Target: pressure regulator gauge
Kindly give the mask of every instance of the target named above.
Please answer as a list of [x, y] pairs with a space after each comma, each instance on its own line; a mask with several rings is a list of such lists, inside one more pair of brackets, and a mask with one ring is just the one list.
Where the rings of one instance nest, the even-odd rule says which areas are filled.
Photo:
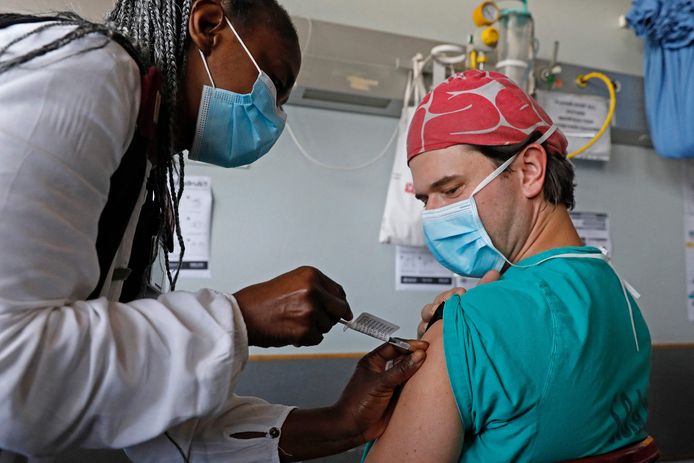
[[500, 12], [499, 8], [494, 1], [484, 1], [477, 6], [473, 12], [473, 20], [474, 24], [478, 27], [491, 25], [496, 22], [499, 18]]

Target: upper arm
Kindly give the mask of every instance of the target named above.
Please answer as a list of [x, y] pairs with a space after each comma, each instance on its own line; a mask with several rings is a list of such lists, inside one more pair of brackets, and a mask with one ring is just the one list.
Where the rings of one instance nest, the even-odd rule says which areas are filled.
[[423, 339], [430, 343], [426, 360], [420, 369], [408, 382], [403, 389], [386, 430], [374, 445], [366, 459], [367, 463], [394, 461], [401, 463], [416, 462], [452, 462], [457, 461], [462, 450], [464, 430], [462, 420], [459, 414], [448, 377], [443, 345], [443, 322], [437, 322], [428, 330]]

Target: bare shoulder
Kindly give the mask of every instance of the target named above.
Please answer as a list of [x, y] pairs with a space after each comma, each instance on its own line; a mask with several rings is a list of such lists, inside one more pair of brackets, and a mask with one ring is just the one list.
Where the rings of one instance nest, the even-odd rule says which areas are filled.
[[406, 462], [454, 462], [458, 460], [463, 444], [463, 426], [449, 382], [446, 366], [443, 339], [443, 322], [436, 322], [423, 338], [430, 343], [426, 360], [420, 369], [404, 387], [386, 431], [374, 445], [366, 459], [367, 463], [393, 461]]

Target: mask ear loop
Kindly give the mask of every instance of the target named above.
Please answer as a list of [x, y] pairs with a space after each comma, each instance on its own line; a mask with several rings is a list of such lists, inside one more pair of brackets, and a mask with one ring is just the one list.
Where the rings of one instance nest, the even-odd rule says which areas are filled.
[[[510, 164], [518, 157], [518, 152], [502, 164], [496, 169], [475, 188], [472, 193], [471, 197], [473, 196], [485, 187], [498, 176], [509, 167]], [[545, 142], [548, 138], [552, 136], [557, 129], [557, 125], [552, 125], [535, 143], [540, 145]]]
[[230, 20], [226, 16], [225, 19], [232, 31], [252, 62], [258, 71], [259, 74], [263, 74], [259, 66], [253, 56], [250, 52], [245, 43], [237, 32]]
[[515, 154], [510, 158], [503, 163], [481, 182], [473, 191], [470, 196], [471, 198], [480, 191], [500, 175], [504, 171], [508, 168], [513, 161], [517, 158], [518, 154]]
[[556, 132], [558, 128], [556, 125], [552, 124], [544, 134], [536, 141], [534, 143], [542, 145], [545, 141], [546, 141]]
[[216, 86], [210, 71], [205, 57], [203, 53], [199, 48], [198, 50], [200, 55], [205, 69], [213, 88], [216, 88]]

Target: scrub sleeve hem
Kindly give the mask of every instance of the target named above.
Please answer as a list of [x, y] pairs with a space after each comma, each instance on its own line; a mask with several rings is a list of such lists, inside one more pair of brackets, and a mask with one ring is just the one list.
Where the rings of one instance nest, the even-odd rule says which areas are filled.
[[443, 317], [443, 342], [446, 367], [452, 391], [465, 432], [477, 432], [472, 415], [472, 389], [469, 379], [472, 375], [471, 367], [468, 363], [466, 348], [471, 344], [465, 340], [469, 335], [464, 313], [459, 296], [455, 295], [445, 302]]

